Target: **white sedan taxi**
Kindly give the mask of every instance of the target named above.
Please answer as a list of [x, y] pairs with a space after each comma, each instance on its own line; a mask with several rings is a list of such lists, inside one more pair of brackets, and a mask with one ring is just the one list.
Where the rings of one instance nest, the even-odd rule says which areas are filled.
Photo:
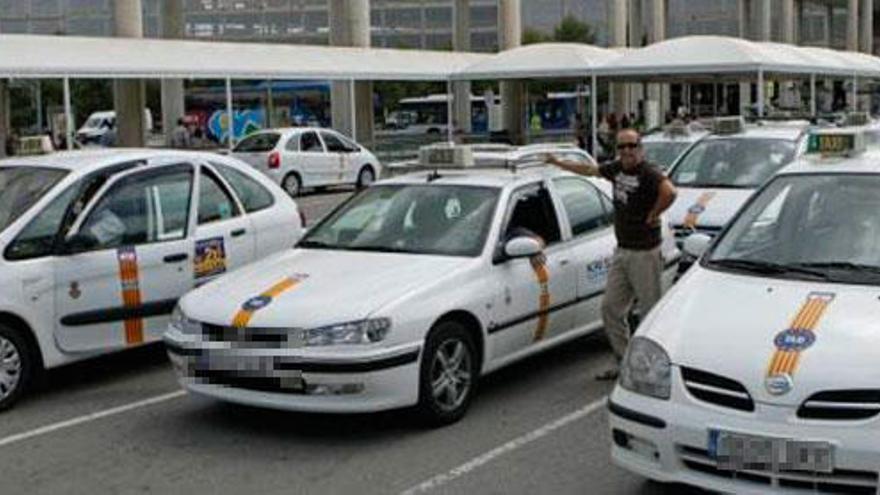
[[334, 130], [321, 128], [300, 127], [263, 130], [252, 134], [236, 145], [231, 155], [248, 163], [278, 184], [292, 197], [300, 196], [304, 188], [310, 188], [351, 184], [359, 188], [366, 187], [380, 176], [382, 169], [378, 159], [370, 151]]
[[695, 122], [688, 125], [676, 122], [665, 126], [662, 130], [645, 135], [642, 139], [642, 147], [645, 153], [646, 160], [656, 164], [664, 170], [668, 170], [695, 144], [701, 139], [709, 134], [703, 126]]
[[761, 125], [746, 125], [740, 117], [716, 118], [712, 133], [693, 146], [681, 157], [670, 171], [669, 176], [678, 189], [678, 198], [666, 213], [679, 243], [690, 233], [699, 232], [713, 236], [717, 234], [756, 190], [776, 172], [796, 158], [802, 149], [807, 125], [766, 122]]
[[292, 246], [303, 233], [297, 205], [277, 186], [238, 160], [205, 153], [119, 149], [62, 153], [0, 161], [0, 334], [0, 410], [10, 406], [27, 388], [36, 372], [97, 355], [160, 340], [178, 298], [194, 287], [245, 264]]
[[[164, 340], [184, 386], [192, 392], [231, 402], [291, 410], [338, 413], [375, 411], [416, 405], [429, 423], [442, 424], [460, 419], [470, 402], [479, 377], [512, 362], [598, 329], [601, 325], [599, 304], [615, 243], [610, 198], [590, 180], [539, 165], [526, 168], [475, 168], [468, 147], [423, 150], [422, 157], [438, 169], [381, 181], [348, 200], [309, 231], [295, 249], [277, 255], [184, 296]], [[663, 250], [670, 267], [666, 280], [671, 281], [678, 252], [668, 230]], [[450, 155], [461, 169], [447, 168]]]
[[698, 264], [663, 298], [640, 326], [623, 361], [620, 379], [609, 401], [613, 460], [628, 470], [662, 482], [681, 482], [728, 493], [878, 493], [880, 486], [880, 326], [876, 315], [880, 290], [880, 152], [858, 153], [862, 136], [833, 130], [810, 134], [807, 154], [763, 186], [712, 245], [704, 234], [693, 234], [684, 247], [695, 254], [705, 250]]

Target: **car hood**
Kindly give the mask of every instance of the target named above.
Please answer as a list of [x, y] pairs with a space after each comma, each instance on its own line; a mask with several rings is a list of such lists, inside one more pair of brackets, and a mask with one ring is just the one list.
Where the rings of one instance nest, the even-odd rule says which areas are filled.
[[725, 226], [755, 191], [751, 189], [707, 188], [693, 188], [679, 187], [678, 196], [667, 212], [667, 220], [676, 227], [685, 224], [689, 213], [693, 212], [696, 216], [696, 226], [718, 228]]
[[[880, 322], [876, 317], [878, 290], [874, 287], [770, 279], [712, 271], [698, 266], [678, 284], [639, 330], [639, 334], [653, 339], [666, 349], [673, 364], [709, 372], [741, 382], [757, 402], [795, 406], [817, 391], [865, 388], [877, 389], [880, 380]], [[784, 395], [772, 395], [765, 386], [777, 348], [778, 337], [792, 327], [798, 314], [810, 312], [814, 318], [804, 318], [796, 327], [810, 328], [814, 338], [811, 345], [800, 351], [796, 367], [785, 369], [793, 379], [793, 389]], [[817, 298], [831, 298], [822, 311]]]
[[471, 258], [354, 251], [295, 249], [276, 255], [227, 275], [188, 294], [181, 302], [184, 313], [197, 320], [220, 325], [232, 325], [242, 312], [250, 310], [247, 327], [311, 327], [363, 319], [385, 306], [420, 289], [424, 289], [455, 273], [472, 262]]

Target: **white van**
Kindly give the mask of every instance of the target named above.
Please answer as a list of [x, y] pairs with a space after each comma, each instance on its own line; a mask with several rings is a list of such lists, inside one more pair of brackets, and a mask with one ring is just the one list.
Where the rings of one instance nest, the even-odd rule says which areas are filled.
[[[82, 145], [91, 144], [101, 144], [104, 136], [109, 132], [115, 132], [116, 128], [116, 111], [103, 111], [93, 112], [79, 129], [76, 134], [76, 138]], [[144, 108], [144, 125], [146, 133], [153, 131], [153, 122], [151, 113], [149, 109]]]

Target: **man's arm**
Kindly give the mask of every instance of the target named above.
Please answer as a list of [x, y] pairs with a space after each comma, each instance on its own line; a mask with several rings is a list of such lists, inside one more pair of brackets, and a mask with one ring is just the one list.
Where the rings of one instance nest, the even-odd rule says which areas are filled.
[[672, 205], [677, 195], [677, 191], [670, 179], [664, 177], [661, 181], [658, 187], [658, 197], [654, 206], [649, 213], [646, 222], [649, 226], [655, 226], [659, 225], [661, 215], [665, 211]]
[[600, 176], [598, 165], [592, 162], [579, 162], [562, 160], [558, 159], [554, 154], [548, 153], [545, 158], [546, 163], [548, 163], [570, 172], [584, 176], [595, 177]]

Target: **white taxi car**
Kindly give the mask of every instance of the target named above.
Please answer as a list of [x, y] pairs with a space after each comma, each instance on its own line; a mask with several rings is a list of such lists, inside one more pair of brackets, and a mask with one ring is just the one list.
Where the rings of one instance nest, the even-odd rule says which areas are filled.
[[664, 170], [668, 170], [698, 141], [709, 134], [703, 126], [696, 123], [685, 125], [681, 122], [665, 126], [661, 131], [651, 133], [644, 136], [641, 141], [647, 161], [654, 163]]
[[668, 174], [678, 189], [678, 197], [667, 213], [679, 243], [692, 232], [699, 232], [714, 236], [721, 230], [760, 185], [802, 152], [807, 125], [768, 122], [755, 126], [746, 126], [740, 117], [716, 119], [712, 134], [702, 139], [681, 157]]
[[380, 162], [370, 151], [343, 135], [331, 129], [307, 127], [264, 130], [251, 134], [235, 146], [231, 155], [248, 163], [280, 185], [291, 197], [296, 197], [306, 188], [351, 184], [359, 188], [366, 187], [379, 177], [382, 171]]
[[[662, 482], [681, 482], [729, 493], [879, 493], [880, 480], [880, 324], [877, 319], [880, 290], [880, 151], [851, 157], [827, 155], [830, 151], [856, 149], [860, 135], [822, 130], [810, 136], [809, 148], [820, 153], [806, 155], [777, 175], [755, 195], [685, 277], [663, 298], [640, 326], [625, 356], [619, 381], [609, 401], [613, 460], [628, 470]], [[699, 253], [708, 245], [708, 236], [696, 234], [685, 242], [686, 249]]]
[[301, 235], [301, 220], [295, 203], [277, 186], [238, 160], [211, 154], [147, 150], [99, 150], [0, 160], [0, 322], [0, 409], [10, 406], [26, 389], [35, 373], [88, 357], [161, 339], [177, 299], [195, 286], [264, 256], [292, 246]]
[[[184, 296], [164, 340], [184, 386], [191, 392], [238, 403], [293, 410], [323, 412], [365, 412], [416, 405], [431, 422], [441, 424], [459, 419], [469, 405], [479, 376], [601, 327], [599, 304], [614, 246], [611, 201], [592, 181], [546, 167], [445, 169], [445, 156], [456, 156], [459, 164], [473, 165], [473, 155], [440, 147], [437, 154], [422, 153], [438, 170], [384, 180], [357, 194], [313, 227], [294, 250], [281, 253]], [[671, 282], [678, 251], [668, 230], [663, 252], [670, 267], [665, 280]]]

